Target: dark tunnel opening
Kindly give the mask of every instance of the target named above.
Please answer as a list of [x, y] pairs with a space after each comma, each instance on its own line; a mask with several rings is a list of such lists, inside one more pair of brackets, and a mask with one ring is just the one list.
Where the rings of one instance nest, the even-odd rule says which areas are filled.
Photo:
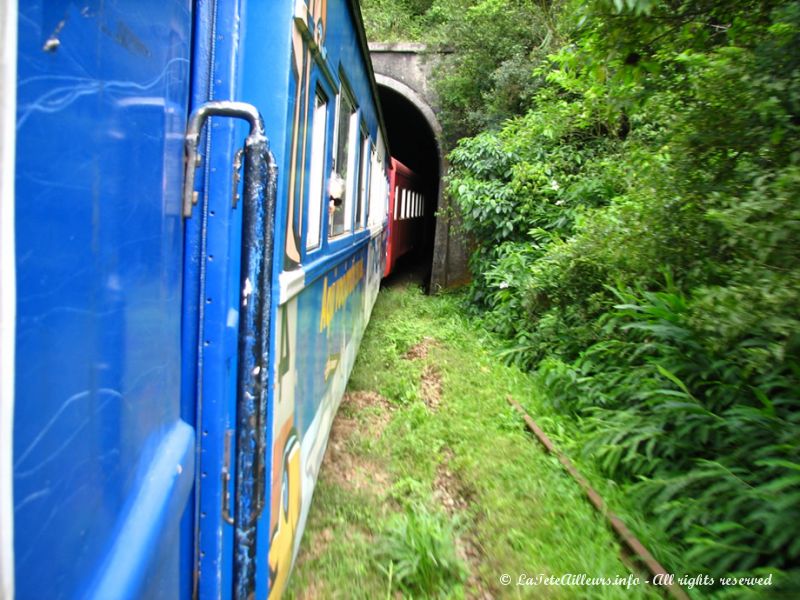
[[420, 110], [409, 100], [399, 93], [387, 87], [379, 85], [378, 90], [387, 132], [389, 146], [392, 156], [417, 173], [423, 182], [426, 199], [420, 246], [399, 260], [393, 273], [387, 280], [387, 284], [399, 280], [418, 280], [429, 291], [433, 258], [436, 223], [436, 213], [439, 194], [440, 178], [440, 159], [438, 147], [434, 132]]

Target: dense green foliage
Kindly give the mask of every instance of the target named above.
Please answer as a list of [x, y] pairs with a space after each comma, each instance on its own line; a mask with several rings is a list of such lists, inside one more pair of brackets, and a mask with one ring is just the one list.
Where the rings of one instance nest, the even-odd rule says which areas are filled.
[[556, 407], [576, 417], [588, 435], [587, 453], [642, 502], [644, 509], [686, 553], [687, 564], [713, 574], [774, 572], [785, 590], [800, 587], [800, 221], [800, 2], [783, 0], [594, 0], [557, 2], [526, 0], [364, 0], [371, 37], [437, 42], [453, 50], [436, 81], [448, 143], [466, 134], [450, 155], [449, 193], [460, 209], [466, 234], [474, 241], [472, 301], [486, 326], [510, 340], [505, 359], [537, 373]]
[[563, 1], [502, 0], [362, 0], [365, 24], [370, 39], [378, 41], [418, 41], [445, 48], [447, 52], [437, 70], [438, 76], [434, 83], [439, 95], [442, 110], [439, 114], [448, 144], [465, 135], [472, 135], [489, 126], [499, 125], [502, 121], [530, 108], [536, 92], [546, 81], [534, 69], [546, 61], [547, 54], [560, 46], [559, 24], [556, 17]]
[[504, 355], [511, 361], [537, 371], [556, 405], [580, 418], [590, 435], [588, 447], [609, 475], [629, 487], [697, 568], [713, 574], [775, 572], [786, 589], [800, 587], [800, 264], [800, 3], [783, 1], [650, 0], [598, 0], [572, 3], [561, 15], [562, 46], [536, 69], [529, 110], [499, 127], [461, 141], [451, 154], [450, 193], [461, 209], [465, 230], [474, 241], [472, 297], [487, 326], [514, 341]]

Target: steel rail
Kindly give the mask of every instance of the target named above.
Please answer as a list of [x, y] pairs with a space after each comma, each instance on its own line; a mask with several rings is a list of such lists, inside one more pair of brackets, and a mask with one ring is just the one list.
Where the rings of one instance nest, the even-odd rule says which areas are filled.
[[[555, 456], [567, 472], [578, 484], [587, 496], [592, 505], [604, 516], [615, 533], [636, 558], [641, 561], [654, 578], [659, 575], [666, 579], [670, 576], [666, 570], [634, 535], [623, 522], [608, 506], [596, 490], [592, 487], [588, 481], [577, 469], [570, 459], [559, 450], [544, 432], [526, 412], [522, 406], [510, 396], [506, 396], [507, 401], [523, 418], [527, 426], [549, 453]], [[686, 592], [675, 582], [663, 586], [668, 592], [671, 597], [677, 600], [691, 600]]]

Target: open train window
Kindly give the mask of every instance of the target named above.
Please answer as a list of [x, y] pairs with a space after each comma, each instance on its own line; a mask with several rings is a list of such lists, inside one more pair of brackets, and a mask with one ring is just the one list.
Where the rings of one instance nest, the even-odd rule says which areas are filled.
[[326, 200], [323, 193], [326, 133], [327, 125], [327, 113], [328, 103], [327, 98], [317, 89], [313, 116], [310, 173], [308, 204], [308, 218], [306, 240], [306, 250], [316, 249], [320, 244], [322, 207]]
[[362, 122], [361, 132], [359, 180], [358, 189], [358, 196], [356, 209], [355, 228], [361, 230], [364, 226], [364, 217], [366, 214], [367, 196], [369, 169], [369, 138], [366, 132], [365, 126]]
[[336, 140], [333, 170], [329, 186], [330, 204], [329, 209], [332, 215], [330, 235], [335, 236], [344, 233], [350, 226], [352, 211], [350, 199], [353, 188], [354, 172], [356, 165], [355, 138], [357, 134], [358, 123], [355, 105], [351, 95], [343, 84], [339, 99], [336, 129]]

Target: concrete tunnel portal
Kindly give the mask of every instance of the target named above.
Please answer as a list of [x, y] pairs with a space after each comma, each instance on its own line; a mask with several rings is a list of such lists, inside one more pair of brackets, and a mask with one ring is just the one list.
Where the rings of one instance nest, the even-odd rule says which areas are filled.
[[371, 59], [386, 129], [391, 154], [422, 177], [427, 187], [425, 211], [423, 222], [422, 242], [418, 251], [406, 258], [407, 277], [413, 273], [429, 292], [434, 293], [441, 289], [461, 284], [469, 280], [467, 244], [458, 231], [458, 208], [450, 205], [441, 183], [448, 167], [441, 143], [442, 129], [435, 112], [438, 100], [433, 84], [434, 74], [448, 50], [415, 43], [373, 43], [369, 44]]
[[381, 82], [379, 77], [378, 90], [387, 132], [389, 146], [393, 157], [414, 171], [421, 178], [426, 199], [424, 216], [421, 226], [423, 230], [420, 236], [421, 244], [415, 251], [400, 259], [397, 266], [398, 277], [413, 277], [419, 279], [426, 289], [430, 288], [435, 243], [436, 221], [436, 212], [439, 198], [442, 172], [441, 155], [436, 135], [426, 117], [405, 95]]

